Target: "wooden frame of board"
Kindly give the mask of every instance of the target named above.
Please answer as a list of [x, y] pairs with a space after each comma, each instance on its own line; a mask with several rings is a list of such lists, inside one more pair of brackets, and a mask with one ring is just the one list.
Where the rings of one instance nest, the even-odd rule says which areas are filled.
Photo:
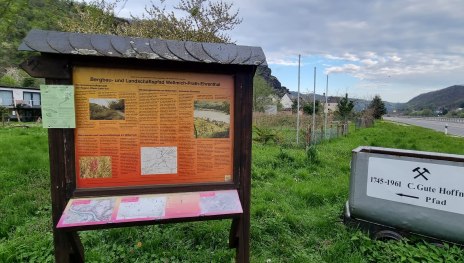
[[[228, 44], [217, 44], [130, 38], [113, 36], [80, 34], [35, 30], [30, 32], [21, 45], [20, 50], [41, 52], [40, 56], [31, 57], [20, 65], [33, 77], [45, 78], [47, 84], [74, 85], [73, 72], [77, 69], [100, 68], [115, 72], [127, 71], [134, 72], [153, 72], [179, 75], [186, 74], [195, 74], [201, 76], [229, 76], [232, 80], [233, 96], [231, 117], [231, 133], [232, 143], [231, 160], [232, 179], [222, 182], [211, 180], [190, 182], [152, 183], [125, 185], [119, 183], [114, 186], [103, 185], [79, 187], [76, 154], [76, 145], [77, 129], [63, 128], [48, 129], [52, 204], [52, 212], [55, 256], [56, 262], [84, 262], [84, 250], [77, 231], [130, 226], [232, 218], [229, 245], [237, 251], [236, 262], [249, 262], [250, 208], [251, 177], [252, 105], [253, 76], [258, 65], [265, 65], [265, 57], [260, 48], [239, 46]], [[170, 193], [178, 193], [217, 190], [237, 190], [243, 213], [168, 219], [164, 220], [137, 221], [120, 224], [82, 226], [67, 228], [57, 228], [58, 223], [68, 202], [73, 198]], [[141, 52], [149, 45], [152, 55], [148, 54]], [[81, 52], [84, 48], [96, 52]]]

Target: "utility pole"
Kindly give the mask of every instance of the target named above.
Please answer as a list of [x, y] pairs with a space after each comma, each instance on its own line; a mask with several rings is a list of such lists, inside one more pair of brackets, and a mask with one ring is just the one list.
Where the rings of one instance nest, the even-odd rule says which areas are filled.
[[329, 75], [327, 74], [326, 86], [325, 99], [324, 116], [324, 139], [327, 139], [327, 127], [328, 103], [328, 87]]
[[297, 102], [297, 125], [296, 130], [297, 128], [296, 135], [296, 144], [299, 145], [299, 124], [300, 118], [299, 114], [300, 104], [300, 65], [301, 55], [298, 55], [298, 85]]
[[314, 140], [316, 139], [315, 132], [316, 131], [315, 128], [315, 98], [316, 80], [316, 67], [314, 67], [314, 81], [313, 98], [313, 110], [312, 127], [312, 135], [311, 133], [312, 140], [311, 138], [311, 143], [314, 144]]

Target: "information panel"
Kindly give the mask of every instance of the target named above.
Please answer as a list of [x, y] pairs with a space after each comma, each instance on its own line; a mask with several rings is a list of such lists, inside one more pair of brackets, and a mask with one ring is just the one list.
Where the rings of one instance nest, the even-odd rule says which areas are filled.
[[367, 192], [367, 196], [408, 204], [460, 214], [464, 214], [464, 167], [426, 162], [419, 162], [382, 158], [370, 157], [368, 167]]
[[75, 135], [77, 188], [84, 188], [152, 185], [161, 184], [182, 184], [220, 182], [231, 182], [233, 178], [233, 101], [234, 81], [231, 75], [206, 74], [82, 67], [75, 67], [73, 73], [73, 82], [75, 89], [76, 126]]
[[223, 190], [221, 191], [193, 192], [166, 194], [111, 197], [103, 197], [72, 199], [69, 201], [63, 213], [57, 226], [59, 228], [129, 222], [180, 218], [217, 215], [236, 214], [244, 213], [236, 190]]

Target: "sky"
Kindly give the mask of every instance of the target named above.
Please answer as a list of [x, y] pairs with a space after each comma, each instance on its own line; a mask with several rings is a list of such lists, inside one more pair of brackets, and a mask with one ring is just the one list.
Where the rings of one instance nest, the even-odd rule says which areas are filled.
[[[301, 73], [300, 91], [306, 93], [312, 92], [314, 88], [314, 68], [316, 68], [316, 93], [321, 94], [325, 92], [328, 73], [328, 95], [342, 96], [347, 92], [350, 97], [370, 100], [376, 95], [380, 95], [383, 100], [391, 102], [405, 102], [420, 94], [454, 85], [464, 84], [464, 0], [291, 0], [281, 1], [259, 0], [222, 0], [233, 4], [233, 9], [239, 11], [239, 15], [244, 21], [228, 34], [236, 44], [262, 47], [273, 75], [277, 77], [284, 86], [293, 91], [298, 90], [298, 56], [301, 55]], [[118, 16], [125, 17], [132, 15], [140, 16], [150, 1], [136, 0], [128, 0], [116, 9]], [[176, 3], [178, 0], [166, 0], [165, 3]]]

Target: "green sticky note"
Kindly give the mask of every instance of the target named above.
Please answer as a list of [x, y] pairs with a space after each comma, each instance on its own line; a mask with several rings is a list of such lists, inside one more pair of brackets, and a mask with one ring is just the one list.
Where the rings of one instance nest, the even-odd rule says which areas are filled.
[[75, 115], [74, 92], [74, 85], [40, 85], [41, 95], [41, 102], [42, 118], [43, 128], [76, 128]]

